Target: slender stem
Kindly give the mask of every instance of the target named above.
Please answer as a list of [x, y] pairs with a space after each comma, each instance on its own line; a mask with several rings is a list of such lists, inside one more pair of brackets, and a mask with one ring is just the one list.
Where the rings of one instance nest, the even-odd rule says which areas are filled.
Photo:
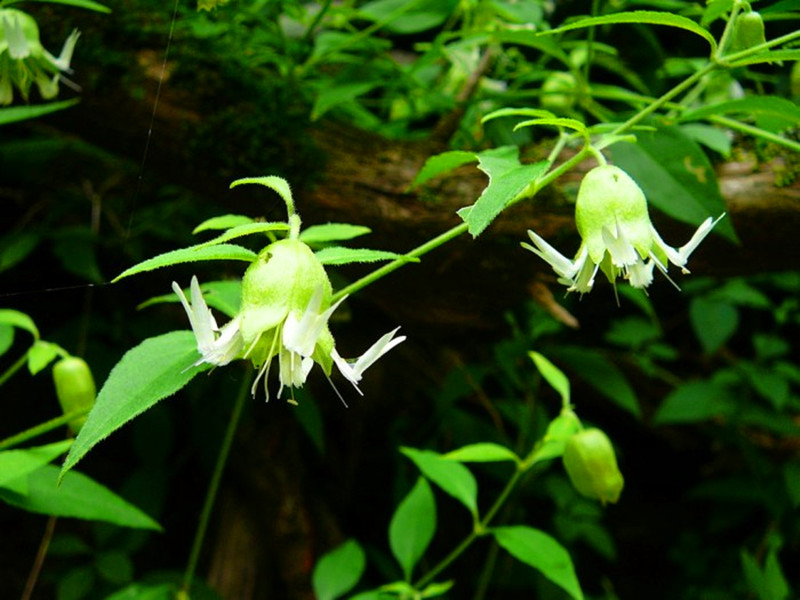
[[478, 537], [485, 535], [487, 529], [490, 522], [497, 512], [502, 506], [515, 486], [521, 476], [525, 472], [519, 466], [482, 520], [476, 523], [471, 533], [441, 561], [430, 570], [415, 583], [413, 587], [418, 590], [430, 582], [465, 551]]
[[709, 63], [703, 68], [692, 75], [674, 87], [659, 98], [613, 130], [609, 135], [612, 136], [625, 132], [659, 109], [678, 95], [687, 90], [704, 77], [719, 67], [714, 63]]
[[199, 558], [208, 525], [226, 463], [245, 402], [247, 398], [252, 377], [243, 377], [242, 381], [216, 462], [205, 498], [186, 569], [184, 575], [181, 591], [185, 594], [189, 592]]
[[91, 407], [87, 407], [70, 412], [30, 428], [0, 441], [0, 450], [4, 450], [20, 444], [58, 428], [68, 423], [73, 420], [86, 415], [90, 412]]
[[345, 296], [353, 293], [357, 291], [410, 262], [408, 258], [417, 258], [453, 239], [466, 232], [468, 228], [467, 222], [457, 225], [445, 232], [412, 250], [402, 257], [395, 260], [374, 271], [335, 293], [332, 297], [331, 302], [335, 302]]
[[22, 595], [20, 600], [30, 600], [34, 590], [51, 542], [53, 535], [57, 519], [55, 516], [51, 515], [48, 519], [45, 531], [39, 546], [35, 560], [28, 578]]
[[314, 17], [302, 39], [302, 43], [306, 44], [310, 43], [312, 37], [315, 29], [320, 23], [329, 9], [332, 3], [332, 0], [325, 0], [324, 2]]
[[23, 366], [24, 366], [28, 358], [28, 353], [26, 352], [12, 365], [0, 376], [0, 385], [2, 385], [12, 376]]
[[792, 149], [800, 153], [800, 143], [790, 139], [757, 127], [720, 115], [708, 116], [708, 120], [731, 129], [737, 130]]

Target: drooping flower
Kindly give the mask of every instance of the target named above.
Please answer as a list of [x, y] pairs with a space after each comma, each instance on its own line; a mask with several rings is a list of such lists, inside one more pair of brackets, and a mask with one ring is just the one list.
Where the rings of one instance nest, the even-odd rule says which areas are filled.
[[633, 287], [644, 288], [652, 283], [654, 266], [672, 281], [667, 274], [668, 263], [672, 263], [685, 273], [689, 273], [686, 265], [689, 257], [724, 214], [714, 220], [710, 217], [703, 222], [689, 241], [677, 250], [664, 242], [650, 221], [646, 199], [641, 189], [629, 175], [616, 166], [602, 165], [591, 170], [584, 178], [579, 189], [576, 205], [576, 223], [582, 242], [574, 259], [569, 260], [533, 231], [527, 231], [534, 245], [522, 244], [550, 264], [559, 277], [559, 282], [568, 286], [567, 292], [576, 291], [582, 294], [591, 291], [598, 270], [602, 270], [612, 285], [619, 276], [628, 280]]
[[16, 87], [23, 98], [27, 101], [31, 84], [36, 84], [42, 97], [47, 100], [54, 98], [58, 93], [58, 81], [65, 81], [62, 74], [70, 72], [70, 62], [79, 33], [76, 29], [67, 38], [58, 57], [54, 56], [43, 47], [40, 41], [38, 27], [34, 19], [26, 13], [16, 9], [6, 8], [0, 10], [0, 105], [10, 104], [13, 100], [13, 88]]
[[219, 328], [203, 297], [195, 276], [191, 283], [191, 304], [177, 284], [173, 282], [173, 289], [180, 298], [189, 318], [201, 357], [196, 364], [205, 363], [222, 366], [236, 359], [249, 359], [258, 371], [252, 390], [253, 396], [262, 377], [268, 399], [267, 379], [272, 361], [277, 355], [280, 387], [278, 397], [285, 387], [294, 388], [302, 387], [315, 362], [328, 377], [334, 363], [360, 394], [358, 383], [364, 371], [379, 358], [404, 340], [405, 336], [395, 337], [397, 329], [383, 336], [359, 358], [349, 361], [342, 358], [335, 349], [335, 343], [328, 326], [329, 319], [344, 298], [333, 304], [331, 286], [323, 267], [307, 245], [295, 239], [285, 239], [273, 243], [263, 250], [246, 271], [242, 283], [242, 299], [240, 311], [230, 322]]

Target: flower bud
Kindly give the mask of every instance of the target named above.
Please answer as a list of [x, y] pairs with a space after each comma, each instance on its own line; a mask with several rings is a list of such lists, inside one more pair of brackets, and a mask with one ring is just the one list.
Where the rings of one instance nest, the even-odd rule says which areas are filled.
[[[77, 357], [69, 356], [58, 361], [53, 368], [53, 377], [56, 390], [56, 394], [64, 414], [74, 412], [82, 409], [87, 410], [92, 408], [96, 395], [96, 386], [90, 368], [84, 360]], [[87, 419], [87, 414], [70, 421], [68, 424], [73, 433], [77, 434]]]
[[616, 503], [624, 486], [624, 480], [618, 468], [612, 444], [604, 432], [595, 428], [589, 428], [575, 434], [567, 441], [563, 456], [563, 462], [568, 475], [573, 485], [580, 494], [590, 498], [600, 500], [603, 505], [608, 502]]
[[738, 52], [765, 43], [765, 31], [763, 19], [759, 13], [755, 11], [751, 11], [740, 15], [736, 22], [730, 48], [731, 52]]
[[563, 72], [556, 72], [550, 74], [545, 80], [541, 88], [541, 97], [540, 101], [542, 108], [549, 110], [556, 114], [561, 115], [568, 113], [572, 108], [576, 101], [577, 86], [575, 78], [571, 73]]

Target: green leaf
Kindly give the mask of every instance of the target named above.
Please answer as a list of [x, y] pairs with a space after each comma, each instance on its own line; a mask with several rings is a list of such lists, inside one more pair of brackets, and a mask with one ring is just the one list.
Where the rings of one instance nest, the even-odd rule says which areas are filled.
[[654, 424], [661, 425], [681, 423], [690, 423], [707, 420], [720, 416], [730, 415], [735, 405], [726, 388], [707, 381], [695, 381], [681, 385], [669, 394], [664, 400], [653, 418]]
[[198, 249], [221, 244], [230, 240], [250, 235], [275, 231], [289, 231], [289, 225], [284, 222], [253, 222], [232, 227], [217, 237], [195, 246]]
[[550, 35], [572, 30], [603, 25], [624, 24], [626, 23], [660, 25], [684, 29], [704, 38], [710, 45], [712, 53], [716, 50], [717, 46], [716, 40], [711, 33], [690, 19], [673, 13], [650, 11], [630, 11], [601, 16], [583, 18], [555, 29], [540, 32], [539, 35]]
[[457, 4], [457, 0], [375, 0], [360, 7], [358, 12], [359, 16], [379, 23], [390, 32], [401, 34], [407, 34], [418, 33], [438, 26], [445, 22]]
[[493, 111], [482, 118], [480, 123], [484, 123], [497, 118], [502, 118], [514, 116], [537, 118], [556, 118], [555, 114], [547, 110], [530, 108], [519, 108], [507, 107]]
[[57, 585], [56, 600], [83, 600], [88, 596], [95, 585], [96, 576], [91, 568], [83, 566], [72, 569], [59, 578]]
[[575, 119], [554, 117], [552, 118], [542, 118], [527, 120], [519, 123], [514, 126], [514, 132], [521, 128], [537, 126], [552, 126], [560, 128], [564, 127], [570, 129], [572, 129], [580, 133], [586, 133], [586, 126], [581, 122]]
[[[148, 584], [134, 583], [114, 593], [106, 598], [106, 600], [175, 600], [178, 592], [178, 585], [171, 583]], [[201, 600], [198, 595], [196, 600]]]
[[360, 249], [335, 246], [324, 248], [315, 252], [315, 255], [320, 262], [325, 265], [340, 265], [354, 263], [370, 263], [374, 262], [400, 259], [406, 262], [419, 262], [418, 258], [403, 255], [387, 251], [368, 249]]
[[134, 568], [130, 559], [124, 552], [118, 551], [108, 551], [100, 554], [96, 557], [95, 565], [102, 578], [111, 583], [118, 585], [123, 585], [129, 583], [133, 577]]
[[538, 443], [529, 466], [545, 460], [559, 457], [563, 455], [566, 442], [571, 436], [580, 431], [581, 425], [580, 421], [571, 409], [564, 410], [554, 419], [550, 423], [543, 438]]
[[634, 390], [618, 367], [605, 357], [601, 351], [573, 346], [562, 346], [552, 351], [553, 355], [569, 365], [580, 378], [619, 407], [637, 417], [641, 416], [638, 400]]
[[726, 158], [730, 157], [732, 145], [732, 138], [729, 133], [717, 127], [693, 123], [680, 126], [681, 132], [696, 142], [705, 146], [717, 152], [722, 156]]
[[785, 486], [792, 505], [795, 509], [800, 507], [800, 463], [796, 462], [786, 462], [783, 466], [783, 477]]
[[429, 584], [419, 592], [419, 597], [422, 599], [432, 598], [441, 596], [447, 593], [454, 585], [454, 581], [448, 581], [446, 582], [435, 582]]
[[26, 449], [20, 449], [8, 450], [0, 452], [0, 486], [7, 482], [23, 477], [48, 463], [69, 450], [73, 440], [67, 440], [42, 446]]
[[473, 206], [462, 209], [457, 212], [469, 226], [469, 233], [475, 237], [482, 233], [504, 208], [540, 176], [547, 168], [547, 162], [543, 161], [530, 165], [521, 165], [518, 158], [519, 148], [515, 146], [506, 146], [482, 152], [478, 155], [479, 163], [478, 168], [489, 176], [489, 183]]
[[28, 351], [28, 367], [31, 374], [35, 375], [45, 368], [60, 355], [62, 356], [67, 355], [65, 351], [55, 344], [41, 340], [37, 340]]
[[739, 321], [739, 312], [737, 308], [727, 302], [719, 301], [704, 297], [697, 297], [692, 300], [689, 309], [690, 320], [694, 331], [702, 346], [705, 354], [712, 354], [725, 344], [733, 335], [737, 329]]
[[203, 244], [167, 252], [144, 261], [126, 270], [111, 281], [116, 282], [123, 278], [136, 274], [153, 270], [177, 264], [210, 260], [236, 260], [251, 262], [256, 259], [256, 253], [241, 246], [229, 244], [222, 244], [211, 246]]
[[36, 105], [18, 106], [4, 108], [0, 108], [0, 126], [21, 121], [40, 117], [76, 105], [79, 101], [77, 98], [72, 100], [53, 102], [45, 104]]
[[519, 462], [519, 457], [509, 449], [498, 444], [490, 443], [474, 443], [444, 454], [444, 458], [460, 462], [499, 462], [504, 461]]
[[289, 183], [283, 178], [276, 176], [267, 176], [263, 177], [242, 178], [231, 183], [229, 187], [232, 188], [245, 184], [252, 184], [261, 185], [269, 188], [279, 194], [284, 201], [287, 207], [289, 215], [294, 215], [294, 201]]
[[475, 152], [461, 151], [448, 151], [428, 158], [422, 168], [417, 174], [408, 189], [413, 189], [437, 176], [461, 166], [478, 160], [478, 156]]
[[4, 271], [13, 267], [22, 261], [35, 250], [41, 240], [41, 235], [34, 233], [15, 232], [0, 238], [0, 272]]
[[583, 600], [583, 595], [569, 554], [554, 538], [539, 530], [524, 526], [511, 526], [491, 529], [498, 544], [520, 561], [540, 571], [542, 575], [565, 591], [575, 600]]
[[735, 60], [730, 63], [730, 68], [745, 66], [754, 64], [771, 63], [776, 63], [780, 61], [796, 61], [800, 60], [800, 50], [786, 49], [780, 49], [776, 50], [771, 50], [751, 55], [745, 58]]
[[191, 233], [196, 234], [208, 230], [215, 230], [230, 229], [230, 228], [255, 222], [252, 218], [247, 216], [241, 215], [228, 214], [211, 218], [199, 224]]
[[378, 86], [379, 81], [364, 81], [360, 82], [348, 82], [332, 85], [326, 85], [319, 91], [315, 99], [311, 114], [311, 120], [316, 121], [331, 109], [339, 105], [351, 102], [360, 96], [368, 92]]
[[[201, 284], [200, 287], [207, 305], [220, 311], [229, 317], [233, 317], [238, 313], [241, 299], [241, 280], [232, 280], [230, 281], [214, 281]], [[154, 305], [164, 303], [178, 303], [179, 299], [176, 294], [172, 293], [151, 298], [138, 305], [136, 309], [142, 309]], [[190, 297], [188, 290], [184, 289], [186, 297]]]
[[551, 363], [548, 359], [538, 352], [532, 351], [528, 353], [535, 365], [545, 379], [560, 395], [562, 399], [562, 404], [567, 407], [570, 403], [570, 384], [568, 379], [561, 370]]
[[40, 336], [37, 328], [34, 322], [29, 316], [22, 312], [10, 309], [0, 309], [0, 323], [28, 331], [37, 341]]
[[460, 463], [449, 460], [436, 452], [405, 447], [401, 447], [401, 452], [411, 459], [425, 476], [447, 493], [466, 506], [473, 516], [477, 516], [477, 484], [474, 477], [470, 471]]
[[317, 600], [335, 600], [350, 591], [359, 581], [364, 571], [366, 563], [364, 552], [355, 540], [349, 540], [344, 543], [322, 557], [315, 567], [312, 576], [312, 584]]
[[14, 328], [10, 326], [0, 323], [0, 356], [4, 355], [9, 349], [13, 345], [14, 337]]
[[[709, 216], [717, 217], [726, 211], [726, 205], [720, 193], [713, 166], [698, 145], [674, 126], [663, 126], [654, 132], [642, 132], [637, 134], [638, 144], [616, 143], [610, 149], [615, 163], [634, 178], [651, 204], [673, 218], [697, 226]], [[715, 226], [715, 231], [732, 241], [738, 241], [730, 219], [724, 219]], [[672, 245], [682, 246], [683, 242]]]
[[[111, 13], [111, 9], [103, 5], [92, 0], [25, 0], [28, 1], [65, 5], [94, 11], [107, 14]], [[4, 4], [9, 5], [22, 0], [16, 0], [13, 2], [7, 2]]]
[[410, 581], [414, 567], [423, 555], [430, 543], [436, 530], [436, 507], [433, 493], [425, 478], [420, 477], [413, 488], [400, 504], [392, 517], [389, 527], [389, 541], [392, 552], [402, 569], [406, 580]]
[[69, 517], [106, 522], [125, 527], [144, 529], [161, 530], [161, 526], [139, 509], [87, 476], [77, 472], [68, 472], [62, 478], [58, 467], [51, 465], [45, 465], [37, 470], [27, 475], [27, 492], [20, 494], [0, 488], [0, 499], [16, 507], [32, 512], [64, 517]]
[[212, 367], [208, 364], [195, 365], [198, 355], [194, 334], [190, 331], [176, 331], [147, 339], [126, 353], [113, 369], [98, 395], [95, 404], [70, 451], [61, 472], [66, 473], [93, 447], [117, 429], [152, 406], [160, 400], [175, 393], [187, 384], [196, 375]]
[[778, 117], [796, 124], [800, 124], [800, 106], [791, 101], [784, 98], [773, 96], [764, 96], [758, 95], [709, 105], [683, 113], [680, 117], [680, 121], [691, 121], [704, 119], [713, 116], [723, 114], [740, 114], [744, 116], [751, 116], [757, 114]]
[[353, 239], [357, 237], [371, 233], [371, 231], [368, 227], [343, 223], [328, 223], [326, 224], [314, 225], [302, 230], [299, 237], [300, 241], [310, 245]]

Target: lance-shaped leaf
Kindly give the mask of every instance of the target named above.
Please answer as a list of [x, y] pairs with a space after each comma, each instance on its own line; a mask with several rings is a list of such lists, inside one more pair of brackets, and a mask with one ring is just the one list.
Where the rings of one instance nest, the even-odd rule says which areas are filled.
[[95, 404], [71, 449], [63, 466], [62, 473], [66, 473], [95, 445], [129, 421], [151, 407], [160, 400], [173, 394], [183, 387], [197, 374], [212, 367], [206, 363], [195, 365], [199, 355], [194, 334], [190, 331], [176, 331], [147, 339], [126, 353], [112, 370], [97, 397]]
[[139, 509], [89, 477], [77, 472], [67, 473], [62, 479], [58, 467], [51, 465], [44, 465], [26, 476], [23, 480], [15, 480], [22, 484], [16, 490], [11, 483], [0, 489], [0, 499], [12, 505], [27, 511], [63, 517], [70, 517], [96, 521], [102, 521], [125, 527], [144, 529], [161, 530], [161, 526]]
[[284, 222], [253, 222], [246, 223], [232, 227], [217, 237], [195, 246], [198, 249], [221, 244], [228, 241], [238, 238], [259, 233], [265, 233], [275, 231], [289, 231], [289, 225]]
[[474, 162], [478, 160], [478, 156], [475, 152], [461, 151], [448, 151], [428, 158], [422, 168], [417, 174], [408, 189], [413, 189], [437, 176], [469, 163]]
[[25, 449], [14, 449], [0, 452], [0, 488], [7, 482], [23, 477], [50, 462], [68, 450], [72, 443], [72, 439], [43, 446]]
[[477, 484], [474, 477], [470, 471], [460, 463], [450, 460], [435, 452], [405, 447], [400, 451], [411, 459], [425, 476], [454, 498], [466, 506], [473, 516], [477, 516]]
[[0, 108], [0, 125], [3, 125], [40, 117], [75, 105], [80, 101], [77, 99], [64, 101], [52, 102], [44, 104]]
[[354, 263], [368, 263], [392, 260], [403, 260], [407, 262], [419, 262], [418, 258], [403, 255], [387, 251], [368, 249], [350, 248], [337, 246], [333, 247], [324, 248], [316, 252], [315, 255], [322, 265], [340, 265]]
[[343, 223], [326, 223], [328, 224], [313, 225], [302, 230], [299, 237], [299, 240], [309, 245], [321, 244], [336, 241], [340, 241], [352, 239], [371, 233], [371, 231], [368, 227]]
[[583, 595], [569, 554], [554, 538], [539, 530], [524, 526], [495, 527], [492, 532], [498, 544], [520, 561], [540, 571], [542, 575], [564, 590], [575, 600], [583, 600]]
[[242, 215], [229, 214], [210, 218], [196, 226], [192, 233], [195, 234], [208, 230], [218, 230], [229, 229], [238, 226], [253, 223], [255, 220], [250, 217]]
[[538, 35], [550, 35], [572, 30], [602, 25], [623, 24], [647, 24], [668, 26], [683, 29], [704, 38], [710, 44], [712, 52], [716, 50], [717, 44], [713, 35], [707, 30], [688, 18], [668, 12], [648, 11], [630, 11], [601, 16], [584, 18], [554, 29], [541, 32]]
[[436, 508], [434, 496], [426, 479], [420, 477], [414, 487], [399, 505], [391, 520], [389, 528], [389, 538], [391, 550], [401, 567], [406, 581], [410, 580], [414, 567], [423, 555], [431, 541], [436, 529]]
[[515, 462], [519, 462], [519, 457], [512, 451], [504, 446], [492, 443], [486, 442], [471, 444], [452, 451], [444, 455], [444, 458], [460, 462], [502, 462], [506, 461]]
[[165, 253], [144, 261], [126, 270], [115, 278], [113, 282], [132, 275], [157, 269], [177, 264], [210, 260], [236, 260], [251, 262], [256, 259], [256, 253], [246, 248], [231, 244], [222, 244], [211, 246], [202, 244]]

